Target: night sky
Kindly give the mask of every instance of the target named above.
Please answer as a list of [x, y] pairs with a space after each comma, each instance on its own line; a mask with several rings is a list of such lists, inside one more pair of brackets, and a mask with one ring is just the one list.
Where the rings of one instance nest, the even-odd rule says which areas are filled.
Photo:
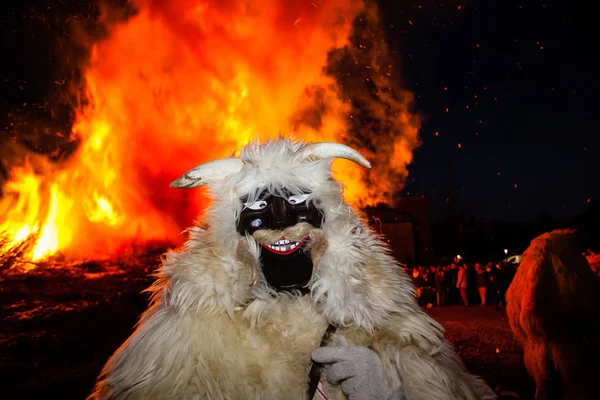
[[[599, 119], [595, 113], [598, 103], [600, 61], [593, 38], [593, 13], [579, 2], [494, 0], [401, 1], [381, 0], [382, 12], [390, 46], [401, 64], [404, 87], [416, 94], [416, 109], [424, 118], [421, 134], [423, 144], [416, 152], [405, 194], [427, 196], [431, 201], [432, 215], [441, 216], [447, 207], [447, 196], [450, 183], [449, 159], [453, 166], [453, 179], [460, 208], [468, 215], [482, 219], [529, 220], [544, 212], [560, 217], [574, 216], [585, 210], [588, 200], [600, 199], [600, 185], [595, 184], [596, 171], [600, 170]], [[46, 1], [5, 3], [2, 13], [3, 40], [2, 44], [1, 107], [3, 122], [7, 121], [7, 110], [29, 103], [41, 102], [56, 78], [39, 72], [55, 68], [56, 60], [48, 61], [44, 35], [34, 35], [30, 26], [40, 19], [27, 16], [44, 14]], [[71, 7], [83, 7], [80, 2], [61, 2], [53, 5], [69, 3]], [[60, 17], [54, 23], [60, 25]]]
[[391, 45], [397, 50], [404, 69], [404, 85], [417, 95], [417, 110], [426, 118], [421, 133], [423, 145], [417, 150], [405, 194], [429, 196], [433, 214], [438, 216], [445, 210], [450, 179], [448, 164], [452, 158], [454, 184], [459, 204], [466, 214], [483, 219], [530, 220], [545, 212], [557, 217], [569, 217], [580, 213], [586, 209], [589, 200], [600, 198], [600, 186], [595, 182], [600, 163], [598, 102], [600, 61], [593, 38], [593, 14], [580, 2], [552, 1], [477, 0], [473, 1], [419, 1], [403, 2], [383, 1]]

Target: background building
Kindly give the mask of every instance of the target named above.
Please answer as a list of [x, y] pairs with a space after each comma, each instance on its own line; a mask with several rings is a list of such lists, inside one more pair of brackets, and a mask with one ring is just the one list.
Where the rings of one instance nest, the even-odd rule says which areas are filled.
[[431, 240], [431, 225], [428, 199], [423, 196], [404, 196], [396, 202], [395, 207], [383, 204], [373, 207], [368, 207], [363, 210], [367, 217], [370, 226], [379, 233], [384, 235], [392, 250], [394, 257], [403, 264], [428, 264], [434, 261]]

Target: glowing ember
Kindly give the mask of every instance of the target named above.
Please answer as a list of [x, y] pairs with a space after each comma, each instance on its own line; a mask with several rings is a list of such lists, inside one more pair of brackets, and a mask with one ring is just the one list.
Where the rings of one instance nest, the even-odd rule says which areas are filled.
[[[350, 95], [342, 90], [334, 77], [325, 73], [331, 51], [348, 45], [353, 21], [360, 12], [376, 20], [374, 10], [365, 11], [362, 2], [353, 0], [260, 2], [262, 1], [136, 1], [138, 12], [124, 23], [113, 26], [108, 38], [94, 45], [86, 72], [87, 103], [78, 110], [73, 132], [81, 144], [67, 162], [56, 165], [37, 155], [31, 155], [24, 165], [13, 168], [0, 203], [0, 231], [11, 236], [6, 246], [13, 247], [30, 237], [36, 238], [28, 257], [37, 260], [59, 252], [76, 257], [96, 257], [112, 253], [133, 242], [142, 243], [153, 240], [179, 241], [179, 232], [196, 218], [206, 203], [201, 191], [177, 191], [167, 187], [170, 181], [201, 162], [225, 156], [257, 136], [263, 139], [281, 132], [311, 141], [327, 140], [345, 142], [356, 147], [374, 162], [373, 176], [365, 177], [361, 169], [346, 161], [336, 161], [334, 168], [347, 185], [346, 196], [349, 201], [364, 204], [387, 199], [393, 191], [399, 189], [417, 143], [418, 120], [408, 112], [410, 96], [399, 102], [383, 89], [376, 95], [386, 99], [369, 100], [362, 94], [362, 108], [372, 110], [378, 118], [391, 120], [384, 132], [364, 132], [362, 136], [373, 136], [370, 148], [360, 148], [366, 142], [349, 136], [349, 122], [354, 118]], [[362, 69], [372, 74], [360, 84], [390, 86], [396, 83], [383, 80], [377, 58], [388, 50], [380, 47]], [[359, 51], [368, 54], [365, 45]]]

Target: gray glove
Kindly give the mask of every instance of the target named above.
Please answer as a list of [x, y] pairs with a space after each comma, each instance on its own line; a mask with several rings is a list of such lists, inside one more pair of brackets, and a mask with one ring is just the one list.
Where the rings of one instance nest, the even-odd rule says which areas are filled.
[[345, 337], [337, 335], [336, 342], [340, 345], [333, 347], [323, 347], [316, 349], [312, 352], [312, 360], [324, 364], [325, 376], [328, 381], [333, 384], [340, 384], [343, 393], [350, 400], [380, 400], [403, 399], [402, 385], [399, 379], [392, 385], [386, 378], [380, 356], [374, 351], [368, 348], [351, 344]]

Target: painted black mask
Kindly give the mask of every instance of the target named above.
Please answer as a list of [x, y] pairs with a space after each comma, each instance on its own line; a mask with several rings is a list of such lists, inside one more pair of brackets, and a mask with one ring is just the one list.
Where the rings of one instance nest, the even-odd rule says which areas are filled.
[[[238, 232], [243, 235], [247, 233], [252, 234], [260, 229], [282, 230], [302, 222], [306, 222], [317, 228], [321, 227], [323, 220], [323, 215], [313, 202], [307, 202], [308, 194], [287, 194], [283, 197], [262, 194], [254, 203], [249, 203], [243, 198], [244, 208], [241, 213], [237, 227]], [[261, 244], [261, 254], [260, 259], [263, 273], [269, 285], [278, 291], [287, 291], [298, 290], [304, 294], [309, 290], [305, 287], [312, 275], [313, 265], [310, 252], [305, 250], [306, 238], [299, 242], [282, 238], [273, 244]]]

